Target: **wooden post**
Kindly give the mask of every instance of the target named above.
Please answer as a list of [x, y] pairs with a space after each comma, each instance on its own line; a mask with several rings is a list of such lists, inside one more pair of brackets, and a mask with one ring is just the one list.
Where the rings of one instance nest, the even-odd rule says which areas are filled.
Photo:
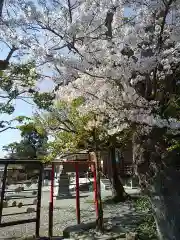
[[96, 172], [97, 189], [97, 194], [98, 210], [97, 227], [99, 231], [103, 232], [104, 228], [103, 219], [103, 210], [102, 206], [101, 191], [100, 174], [99, 158], [97, 150], [94, 154], [94, 156]]
[[80, 201], [79, 186], [79, 171], [78, 162], [76, 162], [75, 165], [76, 179], [76, 212], [77, 220], [77, 224], [80, 224]]
[[[92, 135], [93, 133], [94, 153], [94, 159], [96, 171], [97, 190], [97, 194], [98, 208], [98, 217], [96, 223], [97, 221], [97, 230], [101, 231], [102, 232], [104, 231], [103, 216], [103, 212], [101, 196], [101, 187], [100, 178], [101, 172], [100, 174], [99, 158], [98, 151], [99, 149], [97, 135], [97, 125], [95, 124], [95, 126], [93, 128]], [[97, 119], [95, 114], [94, 119], [95, 123], [96, 123]]]
[[1, 193], [1, 198], [0, 202], [1, 200], [0, 205], [0, 223], [1, 225], [2, 218], [3, 206], [4, 202], [4, 198], [6, 186], [7, 173], [8, 169], [7, 171], [8, 167], [8, 163], [6, 163], [4, 167], [3, 177], [2, 178]]
[[51, 175], [51, 183], [50, 198], [50, 202], [52, 202], [52, 207], [55, 207], [53, 206], [54, 204], [54, 179], [55, 167], [53, 163], [52, 162]]
[[51, 177], [51, 188], [50, 195], [49, 210], [49, 228], [48, 232], [49, 232], [48, 234], [50, 238], [53, 236], [53, 217], [54, 201], [54, 173], [55, 167], [53, 163], [52, 162]]
[[41, 206], [41, 202], [42, 186], [42, 182], [43, 168], [43, 164], [41, 163], [39, 163], [39, 172], [38, 187], [38, 198], [37, 205], [36, 220], [36, 238], [40, 237], [39, 236], [40, 224], [40, 218]]
[[94, 163], [91, 167], [93, 173], [94, 179], [94, 200], [95, 204], [96, 216], [98, 219], [98, 214], [99, 216], [98, 211], [98, 206], [97, 191], [97, 177], [95, 164]]

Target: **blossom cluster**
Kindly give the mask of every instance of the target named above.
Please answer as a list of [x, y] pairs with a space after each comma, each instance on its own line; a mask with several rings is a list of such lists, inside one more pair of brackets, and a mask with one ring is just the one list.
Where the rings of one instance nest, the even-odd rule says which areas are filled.
[[[130, 0], [126, 1], [92, 0], [63, 1], [46, 0], [37, 2], [21, 0], [15, 1], [10, 0], [7, 11], [4, 15], [4, 20], [0, 33], [0, 38], [18, 47], [20, 52], [31, 57], [37, 64], [44, 65], [49, 64], [52, 71], [56, 77], [56, 83], [60, 85], [56, 98], [70, 100], [82, 95], [86, 100], [85, 104], [79, 108], [81, 112], [95, 111], [95, 112], [109, 117], [109, 130], [118, 131], [134, 122], [143, 126], [167, 127], [171, 129], [179, 129], [179, 119], [171, 117], [166, 118], [159, 112], [163, 104], [168, 101], [172, 95], [177, 93], [174, 89], [179, 88], [180, 40], [180, 14], [179, 1], [147, 0], [136, 1]], [[124, 10], [129, 9], [128, 17], [124, 17]]]

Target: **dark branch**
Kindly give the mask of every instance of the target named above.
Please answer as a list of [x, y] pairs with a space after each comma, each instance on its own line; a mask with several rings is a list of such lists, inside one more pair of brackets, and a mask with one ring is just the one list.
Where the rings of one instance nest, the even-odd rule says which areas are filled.
[[6, 70], [7, 69], [9, 65], [9, 61], [13, 54], [17, 49], [15, 46], [13, 46], [10, 51], [5, 60], [0, 60], [0, 70]]
[[17, 48], [14, 46], [13, 46], [10, 51], [8, 55], [5, 60], [5, 61], [9, 62], [10, 59], [15, 51], [19, 49]]
[[2, 13], [4, 4], [4, 0], [0, 0], [0, 18], [2, 18]]
[[110, 38], [112, 38], [112, 25], [114, 14], [116, 10], [116, 7], [113, 7], [112, 9], [108, 11], [106, 17], [105, 21], [105, 25], [107, 28], [107, 30], [106, 35]]
[[70, 0], [68, 0], [68, 7], [69, 13], [70, 21], [72, 24], [72, 10]]
[[9, 126], [5, 128], [4, 127], [1, 131], [0, 129], [0, 133], [1, 133], [9, 129], [18, 129], [15, 127]]

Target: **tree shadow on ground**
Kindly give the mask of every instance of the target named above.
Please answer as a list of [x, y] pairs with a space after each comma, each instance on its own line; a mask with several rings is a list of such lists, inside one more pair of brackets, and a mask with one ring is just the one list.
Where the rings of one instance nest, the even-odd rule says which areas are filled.
[[[109, 236], [110, 237], [111, 235], [113, 240], [115, 237], [118, 239], [120, 238], [117, 238], [123, 235], [121, 234], [125, 234], [131, 232], [135, 232], [137, 227], [142, 220], [142, 214], [130, 212], [129, 213], [119, 214], [117, 216], [110, 218], [112, 219], [106, 218], [104, 218], [105, 231], [104, 229], [104, 231], [105, 237]], [[89, 230], [80, 232], [79, 234], [81, 235], [82, 233], [83, 238], [81, 239], [89, 239], [89, 237], [92, 237], [92, 239], [97, 240], [100, 238], [96, 230], [90, 229]], [[101, 236], [102, 240], [103, 238], [103, 236]]]
[[139, 213], [132, 213], [132, 212], [127, 214], [123, 214], [120, 216], [116, 216], [112, 218], [112, 223], [114, 230], [117, 229], [117, 231], [120, 227], [121, 228], [125, 230], [127, 229], [128, 231], [128, 229], [132, 231], [132, 230], [137, 228], [138, 225], [142, 222], [143, 218], [143, 214]]
[[5, 240], [51, 240], [49, 239], [54, 240], [61, 240], [65, 239], [61, 236], [62, 237], [51, 237], [53, 238], [45, 237], [41, 237], [37, 238], [32, 236], [33, 237], [18, 238], [20, 237], [17, 238], [15, 237], [2, 239]]
[[[79, 187], [79, 191], [84, 192], [89, 192], [90, 188], [94, 185], [90, 182], [86, 183], [81, 183]], [[72, 191], [76, 191], [76, 187], [74, 187], [70, 190]]]
[[[8, 238], [10, 237], [6, 238], [3, 238], [3, 240], [36, 240], [36, 238], [32, 236], [33, 237], [23, 237], [25, 238], [19, 237], [12, 237]], [[1, 237], [0, 239], [1, 240]]]
[[[122, 202], [125, 203], [129, 203], [130, 205], [135, 201], [142, 197], [142, 195], [138, 194], [133, 194], [132, 196], [132, 194], [128, 196], [127, 199], [123, 200]], [[120, 203], [121, 201], [117, 201], [112, 197], [108, 197], [104, 199], [103, 200], [103, 204], [108, 205], [115, 205]]]
[[[56, 196], [56, 200], [70, 199], [74, 199], [77, 197], [73, 195], [66, 195], [64, 196]], [[79, 196], [79, 198], [84, 198], [89, 197], [89, 195], [85, 195], [83, 196]]]

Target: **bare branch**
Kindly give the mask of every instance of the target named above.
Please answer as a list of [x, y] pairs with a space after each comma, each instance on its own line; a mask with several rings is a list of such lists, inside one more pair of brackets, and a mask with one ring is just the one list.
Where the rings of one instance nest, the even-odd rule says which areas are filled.
[[9, 126], [5, 128], [1, 130], [0, 129], [0, 133], [1, 133], [9, 129], [18, 129], [15, 127]]
[[25, 102], [30, 105], [34, 106], [34, 104], [26, 100], [22, 97], [17, 97], [17, 99], [19, 99]]
[[58, 126], [59, 127], [53, 126], [48, 126], [51, 131], [58, 131], [56, 130], [61, 131], [59, 130], [71, 133], [76, 133], [76, 131], [69, 129], [71, 130]]

